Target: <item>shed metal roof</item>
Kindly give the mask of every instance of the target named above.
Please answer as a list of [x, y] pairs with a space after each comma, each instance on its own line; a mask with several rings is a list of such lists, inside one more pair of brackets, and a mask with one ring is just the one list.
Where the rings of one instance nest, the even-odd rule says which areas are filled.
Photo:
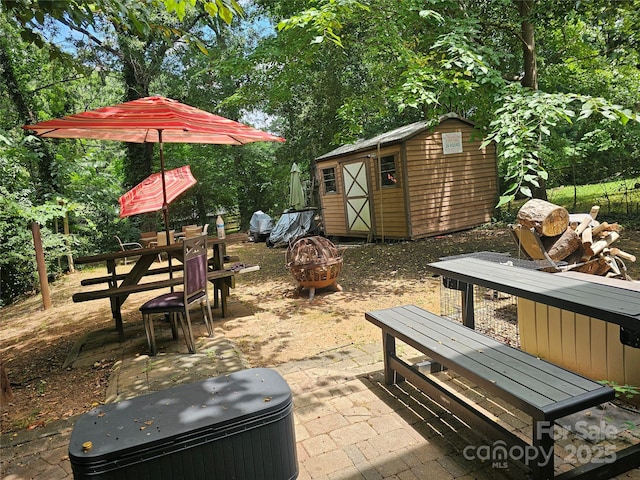
[[[384, 133], [372, 138], [360, 140], [352, 144], [344, 145], [337, 148], [316, 158], [315, 161], [317, 161], [375, 148], [379, 142], [381, 147], [387, 145], [404, 141], [421, 132], [434, 126], [433, 120], [425, 120], [406, 125]], [[438, 124], [449, 119], [457, 119], [474, 126], [474, 123], [461, 117], [454, 113], [449, 113], [439, 117]]]

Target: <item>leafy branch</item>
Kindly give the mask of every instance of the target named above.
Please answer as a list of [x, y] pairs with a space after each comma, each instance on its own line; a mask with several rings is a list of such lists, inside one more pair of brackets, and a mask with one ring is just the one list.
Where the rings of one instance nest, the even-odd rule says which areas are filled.
[[324, 39], [328, 39], [339, 47], [344, 47], [339, 34], [343, 27], [342, 18], [348, 18], [349, 14], [353, 14], [357, 9], [368, 13], [369, 7], [356, 0], [328, 0], [318, 8], [313, 8], [302, 11], [297, 15], [281, 21], [277, 26], [279, 31], [284, 31], [296, 28], [308, 29], [316, 33], [312, 43], [322, 43]]
[[504, 106], [495, 111], [496, 117], [490, 124], [491, 132], [480, 147], [485, 147], [493, 141], [498, 145], [498, 157], [506, 163], [507, 169], [504, 177], [508, 184], [496, 207], [499, 207], [513, 200], [518, 193], [530, 198], [532, 197], [532, 187], [538, 188], [548, 176], [543, 164], [541, 152], [544, 138], [550, 136], [553, 129], [561, 122], [571, 124], [575, 121], [585, 120], [595, 114], [599, 114], [607, 120], [625, 125], [632, 120], [640, 123], [640, 116], [621, 106], [613, 104], [602, 98], [574, 94], [548, 93], [523, 89], [519, 87], [510, 86], [514, 91], [503, 96], [501, 100]]

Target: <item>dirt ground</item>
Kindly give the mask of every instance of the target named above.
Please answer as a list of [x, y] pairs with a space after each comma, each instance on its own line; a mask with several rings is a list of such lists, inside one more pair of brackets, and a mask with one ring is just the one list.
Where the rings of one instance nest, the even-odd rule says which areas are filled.
[[[274, 366], [288, 361], [305, 359], [346, 346], [379, 342], [380, 331], [364, 320], [364, 311], [410, 303], [438, 312], [440, 296], [440, 283], [426, 268], [427, 264], [445, 256], [481, 251], [507, 252], [519, 257], [513, 240], [507, 229], [478, 229], [412, 242], [398, 242], [383, 244], [367, 244], [360, 242], [336, 243], [343, 251], [344, 265], [338, 281], [343, 290], [339, 292], [329, 289], [318, 291], [311, 302], [306, 291], [298, 292], [296, 282], [285, 267], [285, 249], [268, 249], [264, 243], [249, 243], [244, 233], [230, 237], [226, 254], [238, 256], [243, 263], [260, 265], [260, 270], [237, 276], [236, 288], [232, 290], [232, 301], [240, 301], [253, 312], [253, 316], [221, 318], [214, 311], [216, 332], [236, 342], [252, 366]], [[112, 325], [109, 302], [104, 300], [76, 304], [71, 301], [72, 294], [80, 289], [80, 279], [107, 274], [103, 269], [95, 268], [64, 276], [51, 285], [53, 308], [43, 311], [40, 296], [32, 297], [1, 309], [2, 342], [0, 352], [12, 386], [14, 396], [10, 403], [2, 406], [1, 433], [36, 428], [58, 419], [80, 414], [103, 402], [114, 359], [106, 359], [86, 368], [64, 369], [63, 365], [74, 343], [86, 333]], [[124, 322], [141, 322], [138, 306], [158, 292], [149, 292], [131, 298], [123, 307]], [[640, 256], [640, 239], [637, 231], [624, 231], [616, 246], [630, 253]], [[627, 264], [631, 278], [640, 279], [640, 264]]]

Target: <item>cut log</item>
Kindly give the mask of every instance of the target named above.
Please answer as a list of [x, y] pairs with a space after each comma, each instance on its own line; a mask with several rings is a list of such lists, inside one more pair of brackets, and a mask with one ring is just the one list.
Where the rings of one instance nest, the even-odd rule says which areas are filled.
[[588, 225], [593, 228], [599, 225], [601, 223], [594, 219], [588, 214], [583, 213], [575, 214], [569, 213], [569, 224], [571, 228], [576, 229], [585, 219], [589, 219]]
[[597, 206], [592, 206], [592, 207], [589, 214], [595, 220], [599, 212], [600, 206], [599, 206], [595, 205]]
[[602, 232], [607, 231], [609, 224], [606, 222], [602, 222], [600, 225], [594, 228], [593, 229], [592, 234], [593, 236], [597, 236]]
[[609, 270], [609, 266], [603, 258], [599, 258], [597, 261], [591, 262], [581, 266], [575, 268], [574, 271], [577, 271], [583, 273], [597, 275], [603, 275]]
[[564, 259], [570, 255], [582, 246], [582, 239], [576, 232], [576, 231], [570, 228], [566, 228], [564, 233], [553, 238], [546, 238], [542, 239], [542, 242], [545, 247], [550, 258], [555, 261], [559, 261]]
[[597, 255], [603, 251], [607, 247], [612, 243], [619, 239], [619, 235], [616, 231], [612, 231], [603, 239], [597, 241], [593, 243], [591, 247], [593, 252], [593, 255]]
[[604, 276], [610, 269], [610, 265], [606, 260], [606, 258], [602, 257], [600, 258], [599, 258], [598, 262], [594, 262], [598, 267], [593, 274], [596, 275]]
[[609, 253], [613, 256], [616, 256], [628, 261], [635, 262], [636, 260], [636, 256], [626, 252], [614, 247], [615, 248], [611, 248]]
[[604, 222], [603, 223], [593, 229], [593, 235], [595, 236], [602, 235], [606, 235], [607, 232], [609, 232], [613, 231], [618, 232], [620, 231], [620, 227], [618, 223], [608, 224], [610, 223]]
[[585, 254], [584, 250], [581, 245], [577, 250], [564, 259], [564, 260], [567, 264], [568, 265], [573, 265], [584, 262], [584, 258]]
[[592, 242], [593, 242], [592, 237], [592, 232], [591, 228], [585, 228], [581, 235], [582, 245], [585, 253], [583, 258], [586, 260], [593, 256], [593, 252], [591, 248]]
[[524, 204], [520, 209], [517, 216], [518, 222], [526, 228], [534, 228], [540, 235], [548, 237], [554, 237], [562, 234], [568, 228], [569, 222], [569, 213], [565, 208], [540, 199], [531, 199]]
[[591, 217], [585, 216], [579, 225], [575, 228], [576, 234], [581, 235], [590, 225], [592, 220]]

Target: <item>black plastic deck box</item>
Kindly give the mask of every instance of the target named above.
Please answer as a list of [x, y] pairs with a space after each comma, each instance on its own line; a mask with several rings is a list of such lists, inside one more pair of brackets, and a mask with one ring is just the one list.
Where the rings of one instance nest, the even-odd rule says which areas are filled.
[[80, 417], [74, 426], [69, 445], [69, 453], [74, 479], [144, 480], [193, 479], [239, 479], [284, 480], [297, 478], [298, 471], [291, 391], [287, 383], [276, 371], [269, 369], [248, 369], [227, 375], [178, 386], [162, 391], [99, 407]]

